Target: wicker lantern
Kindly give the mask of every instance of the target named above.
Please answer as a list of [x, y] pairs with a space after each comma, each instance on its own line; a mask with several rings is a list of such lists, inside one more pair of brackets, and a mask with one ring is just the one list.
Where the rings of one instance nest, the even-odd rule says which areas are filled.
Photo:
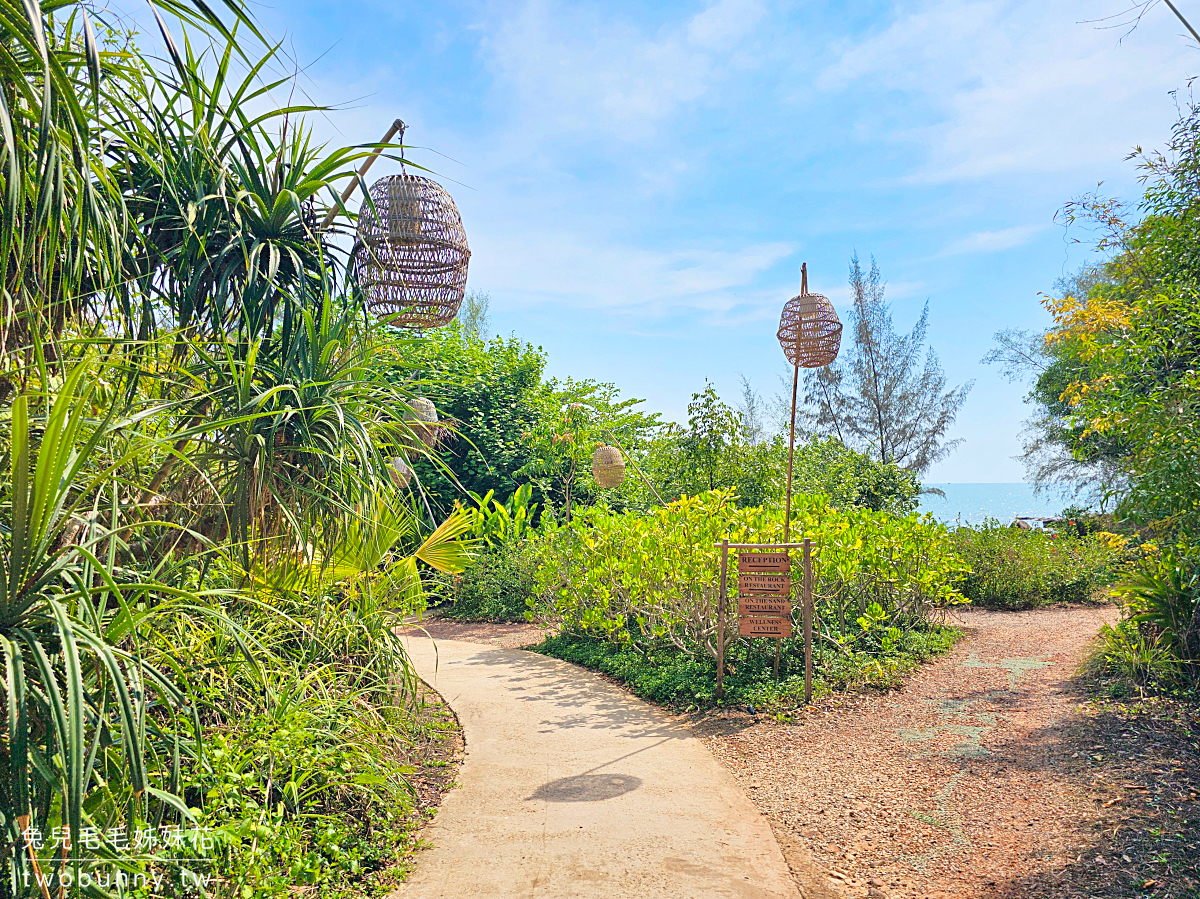
[[369, 308], [377, 315], [398, 326], [421, 329], [446, 325], [456, 317], [464, 297], [470, 253], [462, 220], [452, 198], [439, 184], [427, 178], [401, 173], [378, 180], [370, 190], [371, 202], [364, 202], [359, 213], [354, 265]]
[[413, 433], [421, 442], [428, 446], [432, 446], [437, 442], [439, 431], [439, 417], [434, 403], [426, 397], [416, 397], [409, 403], [415, 420], [407, 422]]
[[807, 293], [806, 265], [802, 270], [801, 294], [792, 298], [784, 306], [777, 335], [786, 357], [795, 367], [818, 368], [832, 363], [838, 355], [843, 327], [831, 302], [824, 295]]
[[402, 489], [408, 486], [413, 474], [412, 470], [403, 457], [393, 457], [388, 464], [388, 474], [390, 479], [397, 488]]
[[617, 487], [623, 482], [625, 475], [625, 463], [620, 451], [616, 447], [600, 444], [596, 449], [592, 458], [592, 473], [599, 487], [607, 489]]

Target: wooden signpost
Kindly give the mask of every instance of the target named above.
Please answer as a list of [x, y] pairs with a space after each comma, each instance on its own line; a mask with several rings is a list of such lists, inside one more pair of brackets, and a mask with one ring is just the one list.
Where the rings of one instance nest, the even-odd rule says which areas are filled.
[[739, 634], [747, 638], [764, 637], [780, 639], [791, 637], [791, 618], [773, 617], [743, 617], [739, 616]]
[[748, 638], [764, 637], [776, 639], [775, 676], [777, 680], [781, 641], [792, 636], [791, 565], [789, 549], [803, 548], [803, 567], [804, 627], [806, 670], [806, 702], [811, 701], [811, 632], [812, 610], [811, 541], [807, 538], [801, 543], [765, 544], [731, 544], [726, 540], [717, 545], [721, 548], [720, 586], [718, 595], [717, 640], [718, 662], [717, 697], [723, 697], [726, 598], [729, 574], [728, 565], [730, 548], [737, 550], [738, 600], [739, 635]]
[[739, 596], [789, 596], [791, 589], [790, 574], [747, 572], [739, 567], [739, 575], [738, 582]]

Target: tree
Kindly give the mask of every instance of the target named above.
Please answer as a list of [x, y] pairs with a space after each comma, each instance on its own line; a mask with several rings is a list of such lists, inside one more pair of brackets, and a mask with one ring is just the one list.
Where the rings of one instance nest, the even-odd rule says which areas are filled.
[[464, 332], [474, 337], [480, 341], [486, 342], [490, 336], [490, 294], [481, 291], [473, 290], [466, 294], [463, 306], [459, 314], [458, 319]]
[[756, 445], [766, 439], [766, 434], [763, 419], [762, 401], [758, 393], [744, 375], [740, 375], [741, 389], [741, 401], [736, 409], [746, 441], [752, 445]]
[[[532, 450], [529, 460], [515, 476], [526, 479], [536, 487], [547, 509], [561, 508], [569, 521], [573, 507], [590, 505], [600, 500], [599, 488], [591, 473], [590, 462], [597, 445], [617, 442], [627, 453], [636, 451], [648, 435], [659, 426], [658, 415], [644, 413], [635, 408], [643, 400], [622, 398], [615, 385], [586, 379], [578, 381], [569, 378], [564, 381], [551, 380], [546, 386], [538, 419], [529, 434]], [[619, 506], [624, 506], [634, 491], [617, 489], [605, 492]], [[626, 483], [630, 483], [635, 471], [626, 471]]]
[[1097, 444], [1106, 448], [1122, 478], [1109, 487], [1119, 498], [1118, 512], [1129, 518], [1158, 526], [1194, 542], [1200, 530], [1200, 399], [1197, 361], [1200, 357], [1200, 122], [1200, 106], [1191, 103], [1182, 109], [1165, 152], [1136, 153], [1146, 186], [1136, 217], [1117, 202], [1089, 195], [1067, 206], [1067, 221], [1084, 220], [1100, 228], [1099, 249], [1112, 254], [1103, 265], [1103, 275], [1084, 293], [1045, 300], [1056, 323], [1046, 335], [1048, 351], [1066, 372], [1060, 396], [1071, 431], [1068, 445], [1076, 458], [1087, 458]]
[[[1073, 422], [1070, 409], [1063, 399], [1064, 390], [1082, 373], [1081, 363], [1070, 354], [1062, 342], [1047, 344], [1046, 334], [1020, 329], [1006, 329], [994, 334], [995, 345], [983, 358], [982, 363], [1000, 365], [1003, 376], [1012, 383], [1031, 382], [1031, 389], [1024, 400], [1036, 410], [1026, 423], [1023, 435], [1023, 450], [1019, 458], [1025, 466], [1027, 480], [1039, 491], [1049, 489], [1066, 490], [1091, 502], [1103, 504], [1106, 493], [1119, 488], [1125, 481], [1120, 461], [1126, 452], [1121, 440], [1093, 432], [1085, 435], [1083, 426]], [[1085, 298], [1094, 290], [1108, 281], [1103, 265], [1086, 265], [1074, 274], [1058, 279], [1054, 285], [1054, 297]]]
[[805, 373], [806, 430], [815, 435], [835, 437], [844, 444], [882, 462], [920, 474], [945, 457], [962, 441], [945, 438], [974, 382], [946, 390], [946, 378], [935, 352], [929, 347], [920, 363], [928, 325], [929, 303], [908, 335], [896, 333], [889, 305], [884, 301], [884, 286], [874, 258], [869, 272], [864, 274], [856, 253], [850, 262], [850, 281], [854, 302], [849, 331], [851, 341], [834, 364]]
[[536, 458], [535, 437], [545, 409], [552, 401], [549, 387], [543, 379], [546, 358], [542, 349], [514, 338], [483, 341], [456, 322], [447, 327], [418, 334], [394, 336], [392, 356], [382, 358], [375, 364], [396, 382], [413, 378], [415, 387], [431, 400], [451, 429], [444, 437], [438, 453], [444, 467], [422, 457], [411, 461], [423, 490], [437, 509], [448, 510], [469, 491], [482, 495], [493, 489], [498, 497], [506, 498], [527, 479], [516, 473]]

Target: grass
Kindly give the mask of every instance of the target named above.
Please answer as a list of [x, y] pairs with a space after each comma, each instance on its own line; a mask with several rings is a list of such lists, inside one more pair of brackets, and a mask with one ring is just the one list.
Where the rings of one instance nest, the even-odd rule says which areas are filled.
[[[804, 688], [803, 642], [797, 639], [783, 640], [779, 681], [773, 679], [774, 643], [770, 641], [739, 641], [728, 651], [724, 682], [725, 696], [719, 703], [716, 697], [716, 664], [710, 657], [687, 654], [670, 644], [658, 643], [621, 645], [591, 636], [565, 633], [547, 638], [534, 651], [590, 668], [621, 681], [637, 696], [679, 711], [701, 710], [718, 706], [744, 705], [773, 712], [794, 707], [803, 702]], [[856, 689], [889, 689], [925, 661], [950, 649], [962, 635], [958, 628], [930, 625], [905, 632], [891, 652], [857, 652], [849, 655], [829, 646], [816, 647], [814, 693]]]

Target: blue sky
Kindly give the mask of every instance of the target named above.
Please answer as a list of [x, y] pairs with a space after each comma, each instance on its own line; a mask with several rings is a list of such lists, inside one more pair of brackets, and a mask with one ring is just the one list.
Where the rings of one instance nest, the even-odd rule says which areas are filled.
[[[930, 338], [952, 383], [976, 380], [953, 434], [966, 443], [927, 475], [929, 482], [1018, 481], [1023, 389], [980, 362], [998, 328], [1046, 326], [1038, 294], [1091, 255], [1053, 220], [1064, 203], [1089, 190], [1136, 198], [1136, 169], [1124, 158], [1134, 146], [1161, 146], [1176, 115], [1171, 90], [1186, 90], [1198, 52], [1164, 4], [1151, 8], [1135, 32], [1086, 22], [1126, 10], [1127, 1], [781, 3], [762, 0], [678, 2], [316, 2], [294, 1], [255, 8], [260, 20], [304, 68], [300, 84], [313, 100], [340, 108], [312, 123], [319, 136], [346, 144], [376, 140], [397, 115], [407, 121], [416, 159], [437, 171], [458, 202], [473, 249], [469, 286], [491, 294], [493, 327], [545, 347], [551, 373], [612, 381], [670, 419], [685, 419], [689, 397], [709, 379], [733, 402], [743, 373], [765, 395], [776, 393], [785, 364], [774, 336], [780, 306], [798, 290], [798, 266], [808, 262], [811, 289], [828, 294], [846, 317], [848, 259], [853, 252], [878, 259], [899, 326], [909, 327], [927, 300], [931, 310]], [[1200, 23], [1200, 2], [1180, 6]]]

